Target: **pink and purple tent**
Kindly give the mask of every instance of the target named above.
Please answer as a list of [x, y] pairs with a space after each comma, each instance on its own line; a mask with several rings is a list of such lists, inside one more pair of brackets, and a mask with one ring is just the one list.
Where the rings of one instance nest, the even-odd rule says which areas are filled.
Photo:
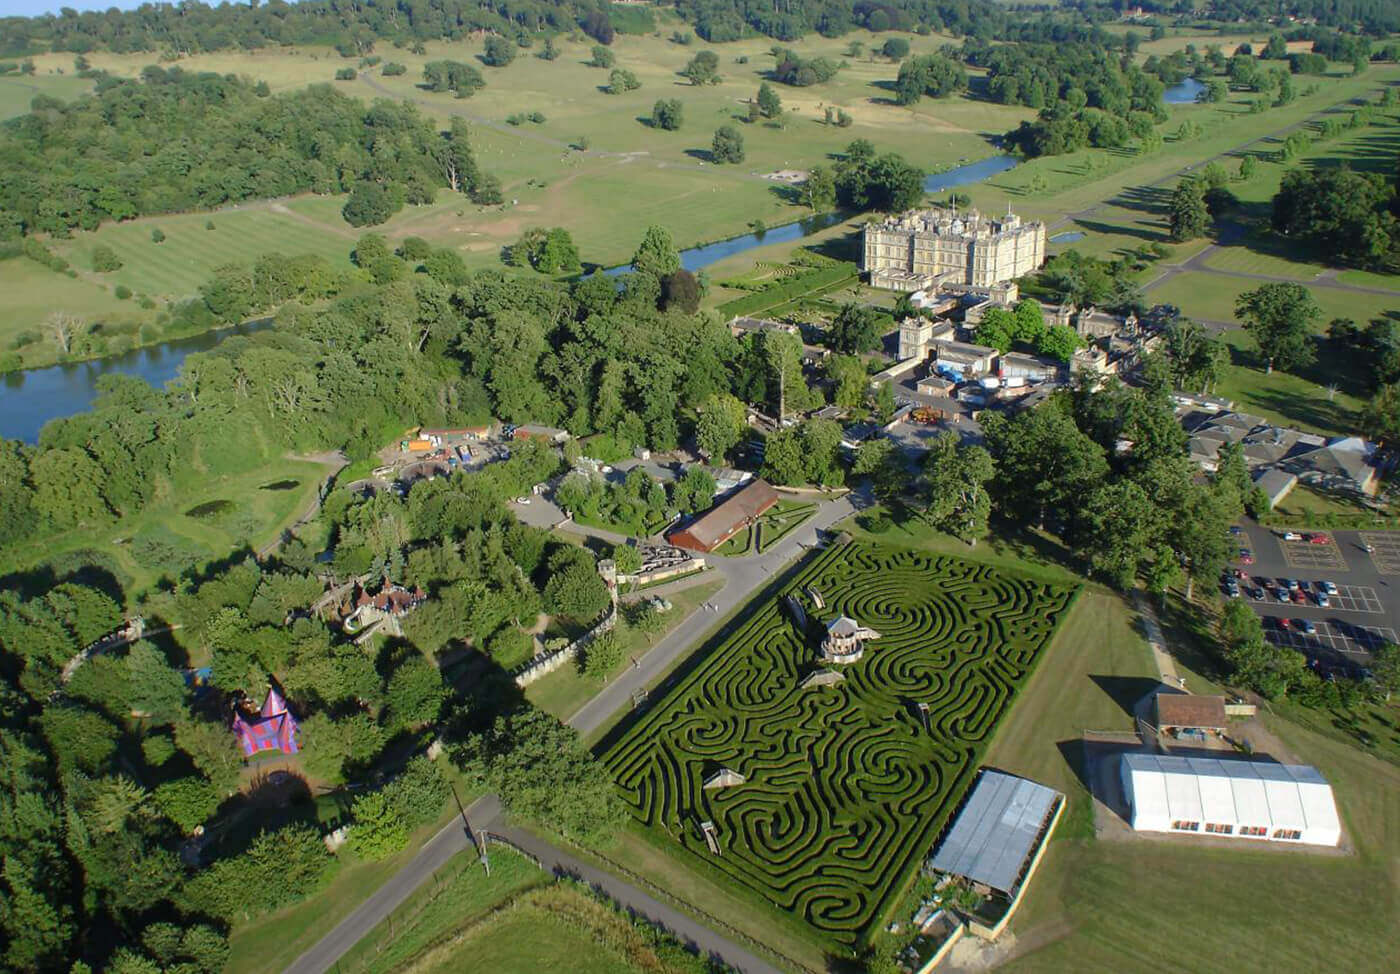
[[299, 752], [297, 737], [298, 725], [282, 697], [275, 688], [270, 688], [257, 718], [249, 719], [239, 712], [235, 713], [233, 727], [240, 740], [246, 757], [266, 751], [277, 750], [290, 754]]

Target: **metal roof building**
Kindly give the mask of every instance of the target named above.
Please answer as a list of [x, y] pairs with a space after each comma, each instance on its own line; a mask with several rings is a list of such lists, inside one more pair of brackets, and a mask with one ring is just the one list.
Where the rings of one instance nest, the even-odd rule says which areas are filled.
[[1015, 898], [1025, 875], [1048, 831], [1063, 797], [1054, 790], [1034, 782], [997, 771], [984, 770], [968, 799], [935, 853], [931, 864], [935, 870], [964, 877]]
[[1181, 757], [1131, 752], [1122, 756], [1121, 777], [1124, 794], [1131, 808], [1131, 823], [1134, 830], [1222, 836], [1334, 846], [1340, 841], [1340, 823], [1331, 787], [1314, 767], [1257, 761]]

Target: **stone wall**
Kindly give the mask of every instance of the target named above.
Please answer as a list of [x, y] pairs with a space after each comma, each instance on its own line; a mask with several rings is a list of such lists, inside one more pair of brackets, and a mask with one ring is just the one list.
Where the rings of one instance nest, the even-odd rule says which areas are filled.
[[518, 686], [525, 687], [576, 658], [579, 652], [600, 635], [613, 629], [617, 620], [616, 604], [611, 604], [605, 617], [592, 629], [567, 646], [549, 653], [541, 653], [515, 671], [514, 678]]

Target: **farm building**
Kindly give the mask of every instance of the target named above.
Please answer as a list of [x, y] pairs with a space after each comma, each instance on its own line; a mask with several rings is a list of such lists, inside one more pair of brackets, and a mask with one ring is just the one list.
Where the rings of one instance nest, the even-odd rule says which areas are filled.
[[1340, 823], [1331, 787], [1314, 767], [1257, 761], [1178, 757], [1139, 753], [1123, 754], [1120, 771], [1124, 795], [1131, 809], [1130, 822], [1135, 831], [1198, 834], [1336, 846], [1340, 840]]
[[1223, 734], [1226, 729], [1226, 715], [1224, 697], [1215, 696], [1162, 692], [1155, 695], [1156, 726], [1160, 732], [1176, 734], [1204, 733]]
[[980, 909], [971, 930], [989, 940], [999, 934], [1008, 922], [1040, 860], [1043, 850], [1064, 806], [1064, 795], [1050, 788], [1000, 771], [983, 770], [961, 810], [943, 837], [929, 864], [935, 871], [967, 880], [977, 889], [994, 893], [987, 908]]
[[754, 478], [688, 524], [669, 533], [668, 540], [678, 547], [708, 552], [722, 544], [754, 521], [776, 503], [779, 498], [774, 488], [762, 479]]

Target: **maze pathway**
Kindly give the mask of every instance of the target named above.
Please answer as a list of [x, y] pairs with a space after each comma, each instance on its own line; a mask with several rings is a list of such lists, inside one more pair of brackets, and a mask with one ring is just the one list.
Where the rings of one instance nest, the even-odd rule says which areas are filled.
[[[667, 698], [638, 720], [604, 757], [632, 813], [661, 845], [670, 844], [843, 944], [856, 945], [918, 858], [924, 855], [973, 776], [980, 753], [1069, 604], [1074, 591], [952, 558], [856, 542], [821, 551], [776, 598], [754, 605], [733, 631]], [[842, 613], [882, 633], [834, 686], [798, 687], [815, 667], [821, 625]], [[803, 634], [782, 604], [782, 597], [811, 586], [827, 601]], [[746, 778], [740, 786], [703, 790], [703, 782], [719, 768], [730, 768]], [[699, 824], [712, 821], [723, 852], [712, 854]], [[920, 702], [928, 706], [928, 729], [920, 712]]]

